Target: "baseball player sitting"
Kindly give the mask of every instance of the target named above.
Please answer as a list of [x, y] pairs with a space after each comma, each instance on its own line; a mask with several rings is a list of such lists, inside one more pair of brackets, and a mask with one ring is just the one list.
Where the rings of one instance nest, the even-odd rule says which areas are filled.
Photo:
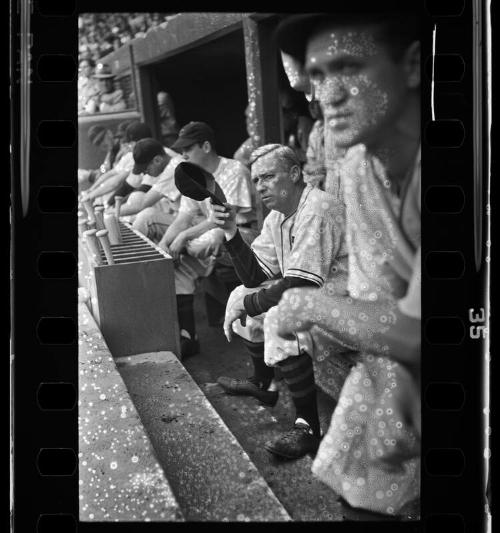
[[[209, 219], [212, 208], [211, 200], [196, 201], [182, 195], [177, 216], [159, 243], [176, 261], [175, 274], [175, 283], [177, 298], [179, 325], [181, 333], [181, 355], [191, 355], [199, 352], [199, 344], [196, 335], [193, 306], [193, 298], [196, 280], [200, 277], [207, 276], [213, 268], [216, 256], [224, 238], [223, 230]], [[226, 198], [236, 211], [236, 222], [249, 240], [254, 236], [253, 223], [257, 220], [253, 205], [249, 170], [238, 161], [219, 156], [215, 149], [215, 135], [211, 127], [202, 122], [191, 122], [180, 130], [178, 139], [171, 148], [182, 152], [183, 159], [202, 168], [214, 178], [207, 182], [208, 189]]]
[[163, 145], [158, 141], [152, 138], [144, 138], [135, 144], [132, 154], [134, 165], [125, 185], [130, 193], [126, 203], [122, 205], [120, 212], [122, 216], [135, 216], [132, 227], [155, 242], [159, 242], [167, 229], [176, 217], [180, 201], [180, 193], [175, 186], [174, 177], [174, 171], [177, 164], [183, 160], [181, 156]]
[[[227, 339], [231, 340], [233, 330], [242, 337], [252, 359], [254, 375], [244, 380], [221, 377], [217, 381], [228, 394], [253, 396], [266, 405], [272, 406], [278, 401], [278, 392], [273, 382], [274, 368], [277, 364], [291, 393], [296, 413], [295, 422], [291, 430], [264, 445], [271, 453], [287, 458], [298, 458], [317, 449], [320, 439], [320, 427], [317, 409], [315, 384], [312, 358], [315, 347], [298, 337], [292, 341], [286, 341], [271, 333], [263, 337], [268, 319], [274, 322], [274, 312], [283, 292], [294, 287], [319, 288], [327, 281], [337, 292], [346, 292], [346, 258], [343, 248], [344, 207], [338, 199], [304, 183], [299, 160], [291, 148], [276, 143], [260, 147], [253, 152], [250, 159], [252, 180], [264, 203], [271, 211], [264, 221], [261, 233], [249, 247], [243, 240], [236, 226], [232, 207], [214, 206], [213, 220], [224, 230], [226, 247], [229, 251], [237, 274], [244, 285], [237, 287], [231, 294], [227, 304], [224, 328]], [[335, 362], [337, 395], [350, 368], [349, 356]]]
[[295, 338], [307, 332], [317, 338], [319, 334], [327, 344], [349, 344], [359, 352], [359, 360], [346, 379], [340, 398], [312, 466], [312, 472], [352, 506], [390, 515], [404, 514], [405, 506], [418, 498], [420, 489], [420, 356], [421, 342], [420, 305], [421, 219], [420, 118], [420, 34], [418, 13], [410, 2], [401, 3], [401, 12], [388, 17], [385, 3], [352, 0], [356, 14], [306, 15], [292, 17], [279, 28], [280, 47], [303, 62], [310, 76], [326, 119], [325, 130], [332, 132], [335, 145], [347, 150], [340, 171], [346, 209], [346, 241], [349, 259], [348, 297], [324, 290], [294, 289], [285, 293], [277, 307], [275, 328], [285, 338]]
[[[110, 200], [109, 203], [113, 203], [112, 199], [114, 195], [125, 196], [136, 189], [132, 186], [127, 186], [127, 183], [133, 183], [134, 176], [133, 169], [134, 163], [132, 151], [137, 141], [146, 138], [151, 137], [151, 131], [148, 125], [138, 121], [134, 121], [128, 125], [125, 131], [122, 145], [126, 145], [128, 151], [122, 155], [108, 172], [104, 174], [82, 195], [84, 200], [94, 200], [98, 198], [105, 200]], [[135, 176], [136, 179], [141, 177]]]

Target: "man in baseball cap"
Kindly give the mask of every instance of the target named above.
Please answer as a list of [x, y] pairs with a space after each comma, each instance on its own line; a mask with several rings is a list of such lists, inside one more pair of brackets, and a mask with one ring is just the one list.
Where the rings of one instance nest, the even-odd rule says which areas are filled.
[[164, 159], [165, 151], [161, 143], [152, 138], [145, 138], [136, 143], [133, 150], [133, 157], [134, 161], [133, 174], [149, 174], [148, 168], [156, 156], [159, 158]]
[[340, 171], [340, 188], [346, 207], [346, 240], [349, 259], [348, 296], [334, 292], [294, 289], [286, 293], [277, 307], [275, 328], [278, 334], [289, 340], [301, 334], [310, 334], [315, 346], [321, 346], [323, 354], [334, 354], [349, 348], [359, 353], [359, 361], [345, 380], [328, 432], [322, 441], [312, 467], [313, 473], [352, 506], [390, 515], [402, 514], [405, 507], [419, 497], [420, 469], [420, 399], [418, 391], [420, 356], [420, 45], [419, 20], [413, 2], [352, 0], [335, 6], [335, 13], [293, 16], [284, 20], [278, 28], [278, 42], [281, 49], [299, 62], [308, 75], [336, 147], [347, 150]]
[[[141, 181], [138, 175], [134, 181], [134, 162], [132, 150], [138, 140], [151, 136], [151, 130], [146, 124], [138, 121], [134, 121], [127, 126], [124, 133], [125, 141], [122, 145], [113, 165], [110, 169], [99, 178], [85, 194], [85, 200], [92, 200], [99, 197], [106, 198], [111, 206], [114, 202], [114, 195], [125, 196], [129, 194], [133, 191], [137, 180]], [[101, 132], [102, 126], [93, 126], [89, 131], [89, 135], [96, 143], [102, 135], [107, 135], [112, 138], [111, 132], [108, 134]], [[125, 186], [130, 180], [130, 187]], [[115, 138], [121, 138], [117, 134]]]
[[181, 129], [177, 141], [172, 146], [173, 149], [179, 152], [196, 144], [202, 144], [206, 141], [210, 142], [213, 148], [215, 148], [215, 136], [214, 132], [210, 126], [203, 122], [198, 122], [192, 121], [186, 125]]
[[113, 81], [114, 76], [109, 65], [100, 62], [96, 67], [93, 77], [97, 80], [99, 93], [90, 100], [86, 106], [86, 111], [91, 113], [100, 112], [112, 112], [125, 110], [126, 106], [123, 95], [123, 91], [119, 89], [114, 90]]

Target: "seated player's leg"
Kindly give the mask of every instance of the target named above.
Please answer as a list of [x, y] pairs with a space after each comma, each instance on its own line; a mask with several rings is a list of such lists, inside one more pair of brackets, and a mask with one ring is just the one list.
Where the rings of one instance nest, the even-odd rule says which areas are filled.
[[[233, 331], [242, 338], [247, 352], [250, 356], [253, 364], [253, 375], [244, 379], [239, 379], [223, 376], [219, 377], [217, 381], [228, 394], [252, 396], [256, 398], [266, 405], [270, 406], [274, 406], [278, 399], [278, 393], [274, 379], [274, 369], [266, 365], [264, 359], [264, 346], [263, 325], [264, 315], [259, 315], [254, 317], [247, 317], [245, 326], [243, 326], [240, 321], [233, 322]], [[259, 288], [249, 289], [241, 285], [236, 288], [231, 294], [227, 303], [227, 309], [230, 310], [233, 301], [242, 297], [246, 294], [259, 290]]]
[[133, 223], [132, 227], [156, 243], [160, 241], [162, 237], [175, 218], [175, 215], [171, 213], [166, 213], [154, 207], [150, 207], [145, 209], [144, 209], [137, 214]]
[[329, 388], [334, 391], [334, 398], [338, 399], [340, 391], [353, 363], [354, 354], [350, 348], [339, 344], [330, 334], [314, 327], [312, 332], [299, 332], [294, 340], [285, 340], [277, 335], [277, 316], [278, 310], [276, 306], [268, 311], [264, 322], [265, 360], [266, 364], [279, 366], [285, 382], [290, 391], [295, 409], [295, 423], [291, 431], [266, 444], [266, 449], [275, 454], [289, 458], [301, 457], [306, 453], [315, 452], [319, 444], [320, 436], [320, 427], [317, 407], [315, 374], [313, 360], [316, 364], [322, 360], [327, 352], [335, 363], [332, 368], [336, 371], [329, 375], [332, 382]]
[[265, 444], [266, 449], [273, 454], [290, 459], [300, 458], [308, 453], [313, 453], [317, 450], [320, 440], [320, 426], [317, 405], [316, 390], [312, 360], [309, 353], [312, 346], [310, 337], [306, 334], [292, 341], [284, 340], [276, 335], [276, 318], [277, 308], [273, 307], [267, 313], [264, 322], [265, 350], [265, 361], [267, 365], [278, 365], [284, 380], [290, 392], [295, 410], [295, 421], [291, 430], [282, 434]]
[[398, 514], [404, 506], [418, 497], [420, 481], [420, 434], [419, 425], [420, 415], [419, 386], [405, 367], [387, 358], [364, 354], [363, 359], [351, 371], [344, 385], [338, 405], [333, 414], [330, 425], [320, 446], [312, 468], [314, 474], [348, 502], [352, 506], [386, 514]]

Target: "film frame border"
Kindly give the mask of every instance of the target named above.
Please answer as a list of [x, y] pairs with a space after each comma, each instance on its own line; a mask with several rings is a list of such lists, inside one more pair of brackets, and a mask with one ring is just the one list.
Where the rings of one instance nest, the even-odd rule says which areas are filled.
[[[463, 2], [461, 14], [432, 16], [427, 12], [432, 2], [424, 2], [423, 58], [432, 57], [432, 32], [436, 26], [436, 49], [438, 54], [460, 55], [465, 65], [461, 80], [442, 82], [434, 88], [437, 122], [459, 120], [463, 124], [464, 142], [453, 147], [427, 145], [426, 135], [439, 137], [438, 128], [449, 132], [450, 123], [433, 126], [430, 106], [422, 105], [422, 166], [423, 198], [427, 199], [430, 187], [457, 188], [463, 192], [464, 203], [458, 211], [435, 212], [424, 199], [422, 212], [423, 242], [423, 340], [422, 396], [423, 440], [421, 525], [423, 531], [434, 531], [447, 525], [450, 530], [476, 531], [486, 523], [484, 493], [468, 490], [472, 478], [482, 487], [487, 487], [483, 472], [475, 463], [484, 453], [484, 420], [480, 415], [484, 398], [477, 392], [485, 389], [484, 360], [487, 343], [483, 327], [488, 319], [488, 301], [485, 257], [490, 257], [486, 239], [480, 242], [483, 259], [477, 272], [477, 251], [474, 247], [474, 216], [472, 171], [476, 154], [470, 146], [478, 139], [471, 111], [474, 91], [472, 84], [473, 68], [473, 2]], [[14, 424], [16, 435], [15, 472], [30, 478], [30, 490], [37, 492], [36, 509], [16, 510], [16, 526], [40, 523], [40, 516], [59, 516], [51, 519], [74, 523], [81, 530], [103, 527], [107, 524], [78, 523], [78, 478], [74, 468], [78, 449], [77, 408], [70, 402], [60, 410], [40, 408], [40, 389], [51, 384], [78, 392], [78, 377], [75, 357], [76, 341], [53, 345], [50, 340], [56, 318], [69, 318], [76, 324], [76, 275], [41, 277], [38, 265], [49, 254], [70, 254], [77, 258], [76, 211], [76, 191], [77, 143], [76, 84], [74, 80], [53, 82], [40, 80], [37, 64], [45, 54], [71, 56], [77, 64], [77, 18], [79, 12], [92, 12], [92, 2], [76, 2], [71, 15], [57, 16], [40, 13], [41, 2], [33, 2], [31, 64], [32, 121], [30, 209], [25, 219], [20, 216], [19, 162], [13, 158], [14, 238], [12, 262], [19, 286], [15, 287], [13, 306], [15, 362], [22, 367], [22, 354], [37, 353], [37, 357], [30, 359], [29, 374], [22, 369], [22, 384], [14, 388]], [[457, 254], [463, 258], [463, 270], [452, 279], [435, 276], [429, 264], [431, 254]], [[52, 121], [43, 125], [69, 144], [62, 147], [39, 145], [37, 137], [42, 121]], [[58, 460], [59, 474], [40, 473], [40, 455], [66, 457]], [[71, 197], [70, 189], [75, 200], [71, 211], [53, 201], [59, 193]], [[432, 408], [443, 394], [447, 397], [454, 395], [458, 400], [438, 409]], [[412, 530], [416, 524], [383, 523], [395, 530]], [[29, 443], [18, 434], [29, 419], [31, 426]], [[431, 101], [430, 82], [422, 85], [422, 102]], [[56, 130], [62, 123], [67, 132], [74, 130], [73, 142]], [[12, 100], [13, 117], [20, 108], [16, 88]], [[110, 8], [112, 2], [105, 2], [106, 11], [126, 11], [126, 4]], [[356, 530], [357, 523], [335, 523], [342, 530]], [[487, 212], [481, 220], [483, 236], [488, 234]], [[49, 343], [40, 343], [40, 328], [49, 334]], [[433, 200], [436, 206], [448, 197], [442, 191]], [[11, 127], [13, 139], [21, 137], [14, 121]], [[135, 525], [120, 522], [119, 529], [134, 530]], [[442, 384], [456, 389], [453, 393], [440, 391]], [[466, 371], [471, 359], [475, 359], [474, 372]], [[16, 64], [17, 50], [11, 50], [11, 63]], [[18, 478], [13, 490], [22, 490], [22, 481]], [[42, 318], [52, 319], [52, 324], [39, 325]], [[44, 195], [52, 200], [40, 205], [40, 197]], [[14, 386], [21, 380], [18, 369], [14, 377]], [[375, 522], [368, 526], [375, 531], [381, 526]], [[458, 94], [465, 98], [453, 100], [449, 94]], [[163, 526], [150, 522], [148, 529]], [[56, 159], [57, 173], [50, 162]], [[101, 1], [98, 10], [105, 10]], [[452, 450], [448, 457], [444, 449]]]

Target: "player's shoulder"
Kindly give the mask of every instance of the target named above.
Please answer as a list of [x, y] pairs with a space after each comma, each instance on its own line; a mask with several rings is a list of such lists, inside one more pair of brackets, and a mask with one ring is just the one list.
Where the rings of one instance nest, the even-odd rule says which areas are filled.
[[249, 175], [249, 171], [247, 167], [242, 163], [238, 160], [224, 157], [220, 156], [220, 165], [218, 170], [225, 173]]
[[307, 185], [304, 191], [304, 201], [302, 211], [302, 216], [317, 216], [323, 218], [328, 218], [335, 217], [339, 212], [343, 210], [343, 204], [341, 200], [318, 188]]

